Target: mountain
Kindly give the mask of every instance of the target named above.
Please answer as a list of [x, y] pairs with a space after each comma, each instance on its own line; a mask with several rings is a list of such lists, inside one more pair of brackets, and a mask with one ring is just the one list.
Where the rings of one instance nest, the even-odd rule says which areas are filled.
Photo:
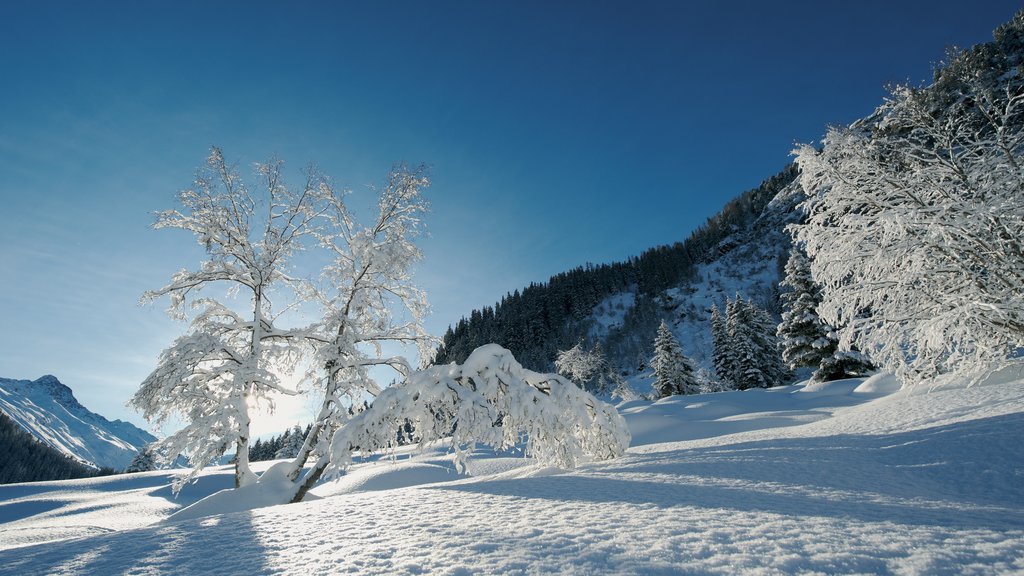
[[511, 293], [494, 306], [476, 310], [446, 331], [437, 362], [460, 362], [479, 345], [492, 341], [509, 348], [524, 365], [536, 370], [551, 371], [556, 353], [583, 341], [591, 346], [599, 343], [611, 364], [626, 376], [638, 377], [648, 372], [655, 334], [662, 319], [667, 322], [686, 353], [701, 367], [711, 369], [712, 350], [710, 327], [710, 309], [739, 293], [776, 315], [780, 310], [777, 287], [791, 242], [784, 228], [802, 217], [796, 206], [805, 198], [792, 164], [753, 189], [739, 195], [682, 242], [653, 248], [624, 262], [577, 268]]
[[71, 389], [50, 374], [33, 381], [0, 378], [0, 410], [39, 441], [93, 468], [108, 467], [120, 471], [130, 463], [141, 447], [156, 440], [154, 436], [130, 423], [118, 420], [110, 421], [82, 406], [74, 396]]
[[7, 416], [4, 412], [0, 411], [0, 484], [85, 478], [98, 475], [101, 471], [88, 467], [64, 453], [42, 443]]

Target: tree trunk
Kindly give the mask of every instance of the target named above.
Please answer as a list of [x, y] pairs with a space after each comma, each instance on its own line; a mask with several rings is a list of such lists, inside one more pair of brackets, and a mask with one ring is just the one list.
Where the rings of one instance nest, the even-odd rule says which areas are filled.
[[296, 503], [302, 501], [309, 489], [311, 489], [322, 476], [326, 469], [328, 462], [327, 457], [321, 457], [303, 478], [298, 482], [296, 492], [289, 503]]

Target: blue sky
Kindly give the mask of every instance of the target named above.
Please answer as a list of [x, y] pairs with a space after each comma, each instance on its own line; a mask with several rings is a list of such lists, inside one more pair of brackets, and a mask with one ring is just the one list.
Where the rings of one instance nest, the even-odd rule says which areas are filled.
[[[926, 80], [947, 46], [981, 43], [1020, 6], [1017, 2], [444, 2], [304, 2], [289, 6], [265, 2], [16, 2], [0, 1], [0, 219], [0, 377], [31, 379], [50, 372], [72, 387], [84, 405], [111, 418], [142, 420], [123, 405], [183, 326], [163, 318], [162, 305], [139, 307], [137, 297], [200, 259], [199, 248], [183, 233], [149, 230], [153, 211], [173, 207], [175, 191], [185, 188], [212, 144], [243, 166], [277, 153], [294, 170], [314, 161], [341, 186], [363, 191], [397, 161], [430, 164], [434, 182], [420, 280], [435, 306], [429, 329], [440, 335], [448, 324], [515, 289], [576, 265], [621, 260], [653, 246], [683, 239], [731, 198], [783, 168], [795, 142], [814, 141], [829, 124], [849, 123], [879, 105], [888, 83]], [[370, 214], [370, 196], [356, 194], [356, 213]]]

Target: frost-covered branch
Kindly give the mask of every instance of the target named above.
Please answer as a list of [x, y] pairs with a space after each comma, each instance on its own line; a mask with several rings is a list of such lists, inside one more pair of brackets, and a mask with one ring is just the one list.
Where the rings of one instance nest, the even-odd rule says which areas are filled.
[[1024, 78], [1012, 64], [997, 76], [978, 73], [974, 66], [991, 67], [996, 58], [973, 64], [965, 56], [943, 74], [946, 90], [898, 88], [876, 115], [876, 124], [830, 130], [820, 151], [805, 145], [797, 150], [802, 185], [809, 194], [803, 206], [808, 216], [807, 224], [793, 228], [812, 259], [813, 277], [824, 289], [818, 312], [826, 323], [839, 327], [840, 347], [857, 346], [885, 368], [896, 371], [909, 385], [949, 372], [973, 379], [1009, 361], [1024, 344], [1024, 207], [1021, 196], [1024, 185]]

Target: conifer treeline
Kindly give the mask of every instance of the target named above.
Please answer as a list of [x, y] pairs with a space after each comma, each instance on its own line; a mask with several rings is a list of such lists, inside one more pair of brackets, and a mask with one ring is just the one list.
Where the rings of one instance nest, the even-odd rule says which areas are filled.
[[6, 414], [0, 410], [0, 484], [23, 482], [73, 479], [90, 477], [114, 473], [110, 469], [95, 470], [84, 465], [53, 448], [40, 442]]
[[265, 442], [258, 438], [250, 449], [249, 457], [251, 462], [287, 458], [294, 458], [313, 424], [308, 424], [304, 430], [297, 425], [278, 436], [272, 437]]
[[[651, 315], [650, 306], [639, 305], [643, 301], [694, 276], [699, 264], [710, 262], [736, 246], [725, 241], [730, 235], [751, 225], [780, 190], [796, 179], [796, 166], [790, 165], [781, 172], [727, 203], [723, 209], [697, 229], [683, 242], [652, 248], [625, 262], [596, 265], [589, 264], [551, 277], [546, 283], [533, 283], [521, 291], [515, 290], [493, 306], [473, 311], [448, 329], [435, 359], [435, 363], [463, 362], [476, 347], [491, 342], [498, 343], [508, 349], [527, 367], [550, 372], [558, 350], [570, 348], [586, 335], [588, 327], [583, 321], [590, 316], [595, 306], [610, 295], [635, 287], [641, 298], [625, 319], [625, 326], [650, 323], [629, 315]], [[628, 356], [630, 351], [616, 350], [616, 342], [609, 342], [609, 358]]]

